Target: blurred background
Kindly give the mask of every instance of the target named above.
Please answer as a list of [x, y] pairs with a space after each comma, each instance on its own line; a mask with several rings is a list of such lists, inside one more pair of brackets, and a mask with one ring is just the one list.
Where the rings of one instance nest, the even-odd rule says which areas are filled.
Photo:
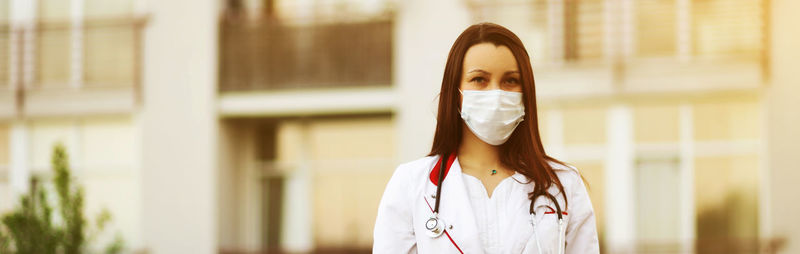
[[64, 143], [77, 179], [86, 189], [86, 210], [92, 215], [105, 206], [114, 216], [112, 227], [122, 233], [129, 253], [370, 253], [376, 209], [386, 184], [398, 164], [424, 156], [429, 151], [434, 129], [437, 98], [447, 53], [455, 38], [470, 24], [489, 20], [509, 28], [523, 40], [533, 60], [542, 136], [548, 154], [577, 166], [588, 183], [604, 253], [800, 253], [800, 203], [795, 193], [800, 175], [800, 79], [797, 66], [800, 55], [800, 1], [780, 0], [202, 0], [0, 0], [0, 213], [11, 210], [29, 187], [28, 177], [49, 174], [53, 144]]

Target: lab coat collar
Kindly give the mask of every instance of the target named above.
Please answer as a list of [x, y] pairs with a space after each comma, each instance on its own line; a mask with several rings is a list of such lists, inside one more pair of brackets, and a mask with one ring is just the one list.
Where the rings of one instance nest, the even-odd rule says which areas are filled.
[[[435, 186], [438, 185], [438, 181], [440, 166], [439, 157], [437, 157], [435, 164], [429, 175], [430, 182]], [[456, 158], [456, 154], [450, 154], [446, 164], [448, 166], [446, 167], [445, 168], [444, 179], [447, 179], [448, 174]]]
[[[435, 164], [433, 168], [429, 174], [429, 180], [435, 187], [438, 183], [439, 169], [440, 165], [439, 162], [439, 158], [437, 157]], [[530, 179], [528, 179], [525, 175], [515, 171], [515, 172], [511, 177], [519, 183], [522, 184], [526, 184], [530, 183]], [[444, 177], [446, 179], [449, 174], [449, 170], [457, 159], [457, 154], [451, 154], [448, 159]], [[460, 169], [460, 163], [459, 166]]]

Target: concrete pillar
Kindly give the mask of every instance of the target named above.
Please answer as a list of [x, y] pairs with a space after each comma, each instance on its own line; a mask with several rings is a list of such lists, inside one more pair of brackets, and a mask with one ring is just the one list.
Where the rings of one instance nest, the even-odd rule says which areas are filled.
[[222, 1], [212, 0], [173, 0], [169, 1], [149, 1], [148, 8], [151, 17], [145, 29], [143, 53], [143, 106], [141, 114], [142, 151], [141, 178], [142, 200], [142, 230], [144, 245], [150, 253], [217, 253], [217, 153], [218, 121], [216, 113], [218, 29], [219, 5]]
[[10, 127], [10, 140], [9, 144], [10, 158], [9, 162], [10, 166], [9, 173], [9, 179], [11, 190], [12, 202], [17, 203], [18, 197], [27, 192], [30, 187], [30, 178], [31, 170], [29, 164], [30, 157], [29, 154], [29, 136], [27, 124], [24, 120], [12, 123]]
[[[25, 119], [12, 120], [10, 127], [8, 150], [10, 151], [9, 162], [9, 180], [11, 191], [12, 202], [16, 203], [20, 194], [27, 193], [29, 186], [30, 171], [29, 162], [29, 140], [28, 125]], [[22, 0], [12, 0], [7, 3], [9, 6], [9, 21], [15, 29], [31, 22], [35, 17], [36, 5], [38, 1]], [[9, 75], [9, 84], [14, 88], [11, 90], [22, 89], [17, 87], [24, 80], [19, 69], [24, 59], [18, 59], [21, 54], [11, 54], [8, 59], [10, 64]], [[22, 51], [19, 42], [25, 39], [17, 33], [12, 32], [9, 36], [9, 52], [13, 52]]]
[[768, 13], [772, 13], [769, 22], [771, 26], [767, 47], [770, 51], [769, 69], [771, 73], [770, 83], [766, 90], [765, 108], [766, 114], [764, 131], [766, 146], [765, 166], [767, 171], [766, 178], [760, 183], [763, 187], [761, 195], [763, 209], [761, 211], [761, 238], [769, 238], [773, 237], [786, 238], [787, 244], [781, 253], [800, 253], [800, 205], [796, 194], [797, 184], [800, 179], [800, 134], [800, 111], [800, 76], [797, 70], [797, 64], [800, 58], [800, 35], [796, 26], [800, 23], [800, 16], [796, 13], [800, 6], [800, 1], [788, 0], [772, 0]]
[[693, 111], [692, 106], [688, 103], [684, 103], [679, 106], [679, 154], [680, 161], [679, 170], [680, 183], [679, 202], [679, 221], [680, 253], [694, 253], [694, 241], [696, 238], [696, 227], [697, 221], [695, 199], [695, 183], [694, 176], [695, 172], [694, 165], [695, 158], [694, 145], [694, 132]]
[[284, 202], [283, 213], [283, 219], [281, 243], [283, 250], [292, 253], [302, 253], [312, 251], [314, 247], [313, 234], [313, 204], [314, 196], [312, 158], [311, 152], [313, 148], [310, 125], [309, 121], [302, 120], [295, 123], [287, 124], [287, 127], [292, 129], [297, 132], [295, 137], [299, 145], [297, 146], [298, 150], [293, 152], [298, 155], [296, 168], [286, 174], [283, 198]]
[[634, 179], [634, 158], [633, 113], [631, 107], [624, 105], [614, 105], [608, 109], [607, 124], [607, 153], [605, 165], [607, 189], [605, 199], [607, 203], [605, 212], [606, 220], [606, 236], [607, 250], [611, 253], [634, 253], [633, 247], [636, 239], [635, 200]]

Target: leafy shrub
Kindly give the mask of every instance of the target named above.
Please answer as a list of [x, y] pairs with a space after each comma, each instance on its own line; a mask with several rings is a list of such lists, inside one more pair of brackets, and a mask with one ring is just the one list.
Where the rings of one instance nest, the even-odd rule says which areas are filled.
[[[56, 193], [57, 207], [55, 211], [50, 204], [48, 190], [41, 185], [37, 177], [31, 177], [30, 192], [21, 196], [19, 206], [12, 211], [0, 217], [0, 253], [37, 254], [74, 254], [87, 252], [87, 244], [104, 231], [105, 227], [111, 220], [111, 215], [105, 208], [97, 217], [93, 227], [87, 227], [87, 220], [83, 212], [84, 204], [84, 192], [82, 186], [74, 183], [69, 166], [68, 156], [63, 144], [57, 144], [54, 148], [52, 159], [53, 175], [52, 183]], [[124, 246], [124, 242], [118, 233], [113, 241], [105, 248], [104, 253], [120, 253]]]

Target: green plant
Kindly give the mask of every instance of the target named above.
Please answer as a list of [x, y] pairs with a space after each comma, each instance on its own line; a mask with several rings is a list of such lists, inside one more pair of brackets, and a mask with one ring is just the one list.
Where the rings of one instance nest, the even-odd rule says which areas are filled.
[[[53, 177], [52, 183], [56, 193], [57, 204], [56, 215], [49, 201], [48, 190], [39, 184], [38, 177], [32, 177], [29, 192], [21, 197], [19, 206], [14, 210], [2, 216], [0, 227], [0, 253], [39, 254], [53, 254], [57, 253], [74, 254], [86, 252], [88, 242], [95, 239], [102, 232], [111, 219], [111, 215], [107, 210], [103, 210], [95, 220], [94, 228], [87, 227], [87, 220], [83, 214], [84, 200], [84, 192], [81, 186], [73, 182], [67, 154], [63, 144], [57, 144], [54, 148], [52, 157]], [[116, 237], [105, 249], [105, 253], [118, 253], [124, 248], [124, 243], [118, 233]]]

